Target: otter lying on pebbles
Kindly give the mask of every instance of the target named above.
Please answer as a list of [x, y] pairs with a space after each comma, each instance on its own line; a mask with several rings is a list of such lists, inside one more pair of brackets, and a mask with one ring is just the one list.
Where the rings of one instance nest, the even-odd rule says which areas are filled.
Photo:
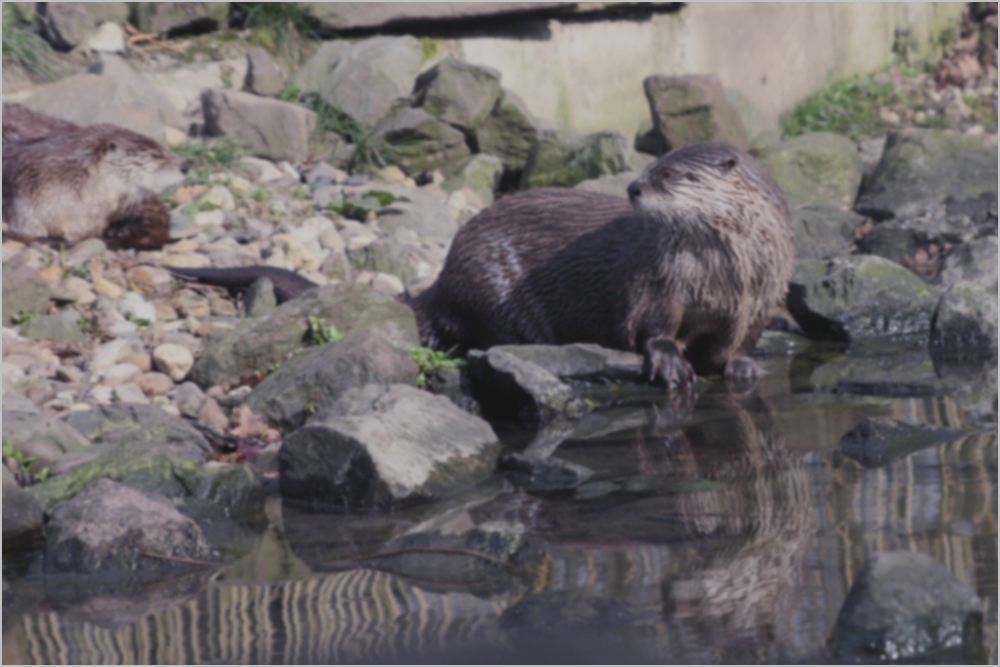
[[169, 213], [155, 195], [182, 183], [188, 168], [178, 157], [155, 141], [137, 133], [112, 125], [81, 127], [26, 110], [16, 105], [5, 104], [3, 123], [3, 157], [2, 206], [5, 233], [20, 240], [47, 238], [72, 242], [110, 232], [106, 238], [110, 247], [160, 248], [168, 239]]

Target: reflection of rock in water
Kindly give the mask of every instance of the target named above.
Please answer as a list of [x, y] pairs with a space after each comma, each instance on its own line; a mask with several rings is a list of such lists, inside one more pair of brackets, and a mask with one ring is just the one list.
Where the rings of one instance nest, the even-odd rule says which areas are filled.
[[742, 399], [714, 397], [728, 413], [684, 430], [691, 464], [687, 472], [691, 480], [722, 482], [715, 488], [682, 494], [677, 503], [681, 522], [699, 537], [747, 537], [737, 549], [707, 554], [695, 547], [701, 566], [691, 574], [664, 583], [664, 604], [675, 620], [695, 622], [717, 647], [749, 642], [769, 642], [787, 633], [803, 572], [803, 560], [816, 528], [809, 476], [796, 456], [789, 453], [765, 403], [757, 396]]

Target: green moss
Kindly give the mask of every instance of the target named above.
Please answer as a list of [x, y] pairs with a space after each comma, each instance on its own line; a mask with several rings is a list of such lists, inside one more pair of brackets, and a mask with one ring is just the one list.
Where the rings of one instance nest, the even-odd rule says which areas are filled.
[[422, 48], [422, 57], [421, 64], [424, 65], [438, 58], [444, 52], [447, 47], [447, 40], [425, 37], [419, 38]]

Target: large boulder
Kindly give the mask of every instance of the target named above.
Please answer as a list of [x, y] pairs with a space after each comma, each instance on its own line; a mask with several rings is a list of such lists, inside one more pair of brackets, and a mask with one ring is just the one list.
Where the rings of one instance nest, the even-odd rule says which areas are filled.
[[296, 298], [283, 304], [263, 317], [250, 321], [211, 340], [192, 370], [190, 378], [202, 387], [228, 382], [233, 384], [243, 377], [267, 371], [286, 361], [290, 354], [304, 347], [310, 319], [314, 317], [323, 327], [334, 326], [343, 334], [365, 331], [378, 334], [390, 342], [401, 347], [420, 345], [412, 310], [365, 285], [337, 284], [310, 290]]
[[610, 174], [641, 170], [640, 159], [621, 132], [613, 131], [585, 134], [572, 130], [544, 130], [530, 153], [522, 175], [520, 187], [526, 189], [555, 186], [571, 187], [582, 181]]
[[370, 162], [380, 160], [400, 167], [406, 174], [414, 175], [438, 169], [451, 173], [470, 158], [471, 152], [461, 131], [433, 117], [424, 110], [400, 104], [377, 124], [369, 140], [369, 149], [375, 155], [362, 155], [361, 158]]
[[934, 312], [930, 327], [930, 353], [935, 360], [970, 361], [996, 359], [998, 340], [998, 319], [996, 278], [989, 289], [970, 281], [960, 281], [953, 283], [941, 297]]
[[317, 118], [315, 113], [299, 105], [261, 97], [252, 94], [217, 88], [205, 90], [201, 97], [206, 133], [211, 136], [225, 135], [247, 145], [258, 155], [295, 162], [305, 162], [312, 154], [310, 141], [316, 129]]
[[997, 182], [998, 178], [996, 149], [985, 148], [977, 138], [934, 130], [912, 130], [905, 132], [889, 134], [881, 160], [872, 177], [865, 180], [854, 210], [878, 220], [890, 220], [923, 239], [964, 242], [983, 235], [997, 233]]
[[324, 413], [328, 405], [352, 388], [368, 384], [416, 384], [418, 369], [410, 354], [391, 345], [375, 334], [358, 332], [337, 341], [302, 352], [258, 384], [248, 396], [246, 402], [254, 412], [278, 427], [289, 430], [302, 426], [311, 415]]
[[850, 254], [855, 231], [865, 221], [863, 217], [851, 211], [824, 205], [806, 205], [791, 211], [795, 235], [796, 256], [801, 259], [829, 259]]
[[59, 48], [70, 49], [78, 45], [100, 25], [106, 22], [122, 24], [128, 20], [129, 8], [126, 2], [70, 2], [50, 2], [41, 5], [46, 30], [51, 41]]
[[791, 280], [787, 303], [789, 311], [809, 338], [831, 339], [845, 341], [878, 336], [929, 332], [935, 300], [928, 286], [912, 272], [886, 259], [870, 255], [856, 255], [829, 260], [807, 259], [798, 261]]
[[421, 107], [433, 116], [459, 129], [469, 136], [482, 124], [495, 107], [500, 95], [500, 73], [494, 70], [469, 64], [452, 58], [447, 58], [419, 76], [415, 85], [416, 106]]
[[229, 2], [133, 2], [136, 25], [142, 32], [162, 34], [185, 32], [201, 32], [210, 31], [226, 25], [229, 9]]
[[854, 204], [863, 175], [863, 165], [854, 142], [840, 135], [826, 132], [805, 134], [770, 146], [757, 158], [782, 189], [789, 207], [793, 209], [807, 205], [818, 205], [833, 208], [849, 208]]
[[121, 571], [130, 572], [142, 569], [163, 569], [178, 561], [171, 559], [217, 560], [219, 555], [207, 541], [197, 523], [179, 512], [167, 498], [148, 495], [108, 479], [99, 479], [90, 483], [76, 496], [55, 509], [48, 524], [45, 566], [47, 572], [69, 572], [86, 574]]
[[511, 91], [502, 88], [494, 109], [475, 132], [479, 151], [499, 157], [505, 169], [513, 170], [523, 169], [542, 128], [540, 123], [534, 118], [521, 98]]
[[923, 553], [898, 551], [873, 553], [856, 577], [838, 616], [830, 641], [834, 654], [839, 661], [856, 662], [954, 663], [972, 660], [982, 649], [982, 603], [969, 585], [958, 580], [944, 566]]
[[971, 282], [987, 290], [997, 291], [998, 283], [998, 240], [996, 236], [990, 236], [974, 240], [956, 247], [946, 258], [940, 275], [942, 284], [948, 286], [965, 281]]
[[471, 189], [483, 204], [489, 205], [494, 201], [495, 195], [499, 187], [504, 167], [502, 161], [495, 156], [484, 153], [479, 153], [471, 158], [455, 175], [445, 181], [442, 186], [447, 192], [452, 192], [466, 188]]
[[731, 144], [743, 150], [748, 150], [749, 144], [743, 123], [737, 111], [728, 102], [719, 80], [711, 75], [695, 75], [673, 76], [655, 75], [646, 78], [643, 82], [644, 91], [649, 103], [655, 130], [662, 140], [664, 149], [669, 150], [692, 143], [711, 141], [719, 141]]
[[477, 484], [493, 473], [500, 450], [499, 441], [488, 423], [459, 409], [449, 400], [406, 385], [393, 385], [386, 389], [376, 389], [377, 397], [360, 403], [356, 412], [303, 427], [286, 437], [279, 456], [281, 494], [285, 499], [316, 507], [336, 507], [349, 509], [386, 508], [400, 504], [444, 498]]
[[2, 473], [2, 535], [4, 551], [28, 551], [38, 546], [43, 535], [43, 508], [39, 501], [19, 486], [12, 473], [4, 466], [0, 466]]

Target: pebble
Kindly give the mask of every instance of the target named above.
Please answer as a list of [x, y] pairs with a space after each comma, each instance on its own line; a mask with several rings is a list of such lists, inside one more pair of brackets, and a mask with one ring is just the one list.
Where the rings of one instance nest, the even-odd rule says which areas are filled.
[[122, 359], [122, 363], [129, 363], [139, 368], [141, 372], [147, 372], [151, 370], [151, 355], [143, 350], [138, 352], [134, 352]]
[[120, 306], [120, 312], [126, 316], [131, 315], [133, 320], [144, 320], [153, 324], [156, 320], [156, 310], [154, 305], [146, 301], [140, 293], [133, 291], [126, 294]]
[[84, 378], [84, 372], [76, 366], [67, 365], [63, 365], [56, 371], [56, 378], [64, 382], [77, 383], [81, 383]]
[[111, 404], [113, 397], [113, 388], [105, 385], [94, 385], [87, 394], [91, 402], [100, 405]]
[[168, 271], [157, 266], [142, 265], [129, 269], [126, 273], [126, 279], [129, 286], [147, 296], [164, 296], [170, 293], [174, 280], [173, 276]]
[[149, 400], [141, 388], [136, 383], [126, 383], [116, 387], [113, 392], [113, 396], [116, 401], [124, 403], [131, 403], [148, 404]]
[[120, 320], [122, 321], [114, 322], [105, 328], [105, 332], [115, 338], [123, 338], [138, 333], [138, 326], [136, 323], [126, 320]]
[[391, 296], [396, 296], [404, 292], [405, 288], [400, 278], [392, 274], [376, 272], [372, 281], [372, 288], [379, 292]]
[[132, 353], [132, 345], [127, 339], [119, 338], [102, 345], [98, 348], [87, 367], [90, 372], [97, 373], [109, 368], [123, 359]]
[[221, 227], [225, 221], [225, 211], [216, 208], [215, 210], [201, 211], [194, 215], [194, 223], [200, 227]]
[[166, 256], [162, 262], [164, 266], [168, 266], [182, 268], [204, 268], [210, 266], [211, 262], [207, 256], [194, 253], [185, 253], [183, 254], [174, 254]]
[[269, 183], [280, 179], [284, 177], [281, 171], [269, 161], [263, 159], [250, 157], [244, 157], [240, 160], [240, 164], [258, 183]]
[[216, 185], [211, 187], [207, 193], [201, 199], [201, 201], [223, 211], [233, 211], [236, 207], [235, 199], [231, 191], [225, 185]]
[[152, 371], [139, 374], [134, 378], [134, 382], [147, 396], [162, 396], [168, 393], [174, 386], [173, 380], [167, 375], [161, 372]]
[[120, 363], [112, 366], [103, 371], [100, 376], [100, 382], [106, 386], [113, 387], [130, 381], [142, 371], [136, 366], [129, 363]]
[[165, 343], [156, 347], [153, 352], [153, 360], [157, 369], [165, 373], [175, 382], [181, 381], [191, 369], [194, 363], [193, 356], [188, 349], [180, 345]]

